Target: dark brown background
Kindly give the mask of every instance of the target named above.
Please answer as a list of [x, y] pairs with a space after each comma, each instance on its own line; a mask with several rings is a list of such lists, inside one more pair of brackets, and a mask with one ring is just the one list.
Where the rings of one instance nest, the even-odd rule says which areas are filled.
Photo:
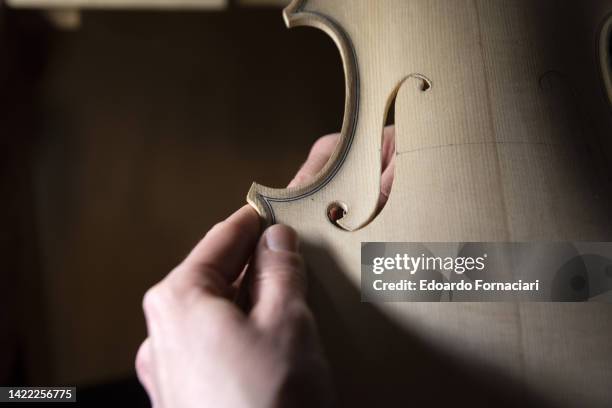
[[50, 28], [39, 13], [0, 10], [0, 113], [2, 250], [1, 279], [0, 383], [96, 385], [133, 377], [133, 357], [145, 333], [140, 303], [146, 289], [164, 276], [211, 227], [243, 204], [252, 180], [273, 186], [285, 186], [304, 158], [316, 137], [340, 129], [345, 93], [340, 59], [332, 41], [316, 29], [285, 29], [279, 9], [232, 9], [221, 12], [86, 12], [80, 30], [65, 33]]

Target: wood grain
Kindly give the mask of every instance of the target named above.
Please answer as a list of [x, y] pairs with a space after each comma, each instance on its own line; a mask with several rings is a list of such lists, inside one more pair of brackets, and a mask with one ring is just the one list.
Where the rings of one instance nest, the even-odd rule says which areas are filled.
[[[308, 25], [322, 29], [334, 39], [344, 62], [347, 95], [341, 143], [328, 164], [310, 186], [292, 189], [274, 189], [254, 184], [247, 199], [269, 223], [285, 223], [297, 229], [306, 243], [305, 253], [314, 279], [313, 302], [345, 402], [358, 406], [410, 403], [455, 402], [460, 395], [481, 406], [517, 403], [525, 405], [609, 406], [612, 393], [612, 307], [599, 304], [423, 304], [391, 303], [375, 307], [359, 302], [360, 242], [368, 241], [444, 242], [497, 241], [610, 241], [612, 235], [607, 177], [612, 123], [605, 84], [610, 82], [604, 44], [612, 2], [601, 0], [574, 2], [514, 0], [480, 0], [294, 1], [285, 11], [287, 26]], [[380, 187], [382, 129], [388, 107], [396, 95], [396, 173], [390, 200], [377, 217], [376, 204]], [[327, 210], [331, 203], [341, 203], [348, 212], [337, 227], [328, 220]]]

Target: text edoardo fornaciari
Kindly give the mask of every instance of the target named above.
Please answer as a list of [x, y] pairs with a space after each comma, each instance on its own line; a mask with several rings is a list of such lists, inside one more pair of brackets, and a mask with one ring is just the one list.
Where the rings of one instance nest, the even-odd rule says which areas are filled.
[[[476, 271], [483, 272], [486, 268], [487, 253], [477, 257], [441, 257], [421, 255], [416, 257], [406, 254], [398, 254], [393, 257], [380, 257], [374, 258], [372, 272], [376, 275], [381, 275], [388, 271], [404, 271], [411, 277], [420, 271], [433, 271], [448, 272], [462, 275], [467, 272]], [[463, 279], [457, 282], [442, 282], [431, 279], [422, 279], [418, 281], [407, 279], [391, 282], [387, 282], [382, 279], [378, 279], [373, 281], [373, 290], [378, 291], [463, 291], [539, 291], [539, 280], [528, 282], [520, 280], [512, 282], [490, 282], [476, 278], [473, 282]]]

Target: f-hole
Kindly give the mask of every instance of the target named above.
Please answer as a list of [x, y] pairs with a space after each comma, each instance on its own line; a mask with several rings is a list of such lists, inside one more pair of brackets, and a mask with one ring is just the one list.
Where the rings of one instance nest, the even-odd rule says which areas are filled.
[[[395, 105], [397, 94], [397, 89], [392, 93], [392, 97], [388, 103], [385, 112], [385, 117], [381, 143], [380, 192], [376, 210], [372, 219], [379, 215], [388, 200], [393, 184], [395, 168], [395, 130], [394, 126], [395, 122]], [[339, 228], [344, 229], [338, 223], [347, 213], [348, 209], [345, 203], [339, 201], [335, 201], [330, 204], [327, 209], [327, 216], [330, 222]]]
[[382, 134], [381, 151], [380, 193], [376, 211], [374, 217], [378, 216], [385, 206], [390, 196], [394, 181], [395, 171], [396, 150], [395, 135], [395, 106], [399, 87], [393, 93], [386, 107], [384, 126]]
[[[432, 86], [431, 81], [425, 76], [418, 74], [412, 74], [405, 78], [397, 85], [388, 101], [386, 106], [381, 137], [381, 145], [380, 190], [376, 210], [371, 219], [370, 222], [379, 215], [386, 205], [391, 194], [395, 176], [396, 151], [395, 134], [395, 123], [396, 101], [399, 90], [404, 84], [407, 79], [415, 79], [419, 81], [417, 89], [421, 92], [426, 92], [430, 90]], [[327, 216], [330, 222], [339, 228], [343, 229], [339, 222], [349, 211], [345, 203], [336, 201], [329, 204], [327, 211]]]
[[395, 129], [396, 99], [400, 89], [408, 79], [413, 79], [418, 81], [418, 85], [417, 90], [424, 93], [429, 91], [432, 86], [431, 81], [425, 76], [418, 74], [412, 74], [401, 81], [394, 90], [387, 104], [385, 112], [385, 117], [381, 147], [381, 186], [379, 199], [376, 212], [373, 218], [379, 215], [386, 205], [391, 194], [395, 177], [396, 150]]

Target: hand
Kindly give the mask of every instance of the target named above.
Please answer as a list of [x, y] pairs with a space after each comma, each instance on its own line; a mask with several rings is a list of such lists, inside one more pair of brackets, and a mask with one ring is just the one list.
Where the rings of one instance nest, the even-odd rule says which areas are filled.
[[[148, 291], [143, 302], [149, 337], [143, 342], [136, 359], [136, 369], [139, 378], [155, 407], [234, 407], [329, 406], [332, 400], [331, 382], [327, 365], [322, 356], [313, 319], [305, 303], [306, 278], [295, 232], [286, 226], [272, 226], [260, 237], [259, 217], [248, 205], [212, 229], [185, 260], [161, 282]], [[314, 145], [307, 160], [289, 186], [295, 186], [309, 182], [323, 167], [331, 155], [340, 136], [331, 135], [322, 138]], [[385, 130], [381, 203], [387, 200], [393, 177], [393, 130]], [[233, 301], [246, 289], [250, 297], [250, 308], [246, 313]]]
[[[306, 278], [295, 232], [286, 226], [274, 226], [268, 229], [259, 241], [260, 221], [254, 210], [246, 206], [212, 229], [185, 260], [162, 281], [147, 292], [143, 302], [149, 336], [142, 345], [135, 360], [139, 378], [155, 407], [240, 407], [325, 406], [330, 404], [331, 387], [326, 363], [321, 354], [313, 319], [305, 302]], [[248, 282], [252, 307], [246, 314], [233, 301], [242, 282]], [[254, 257], [246, 273], [241, 273], [253, 253]]]

